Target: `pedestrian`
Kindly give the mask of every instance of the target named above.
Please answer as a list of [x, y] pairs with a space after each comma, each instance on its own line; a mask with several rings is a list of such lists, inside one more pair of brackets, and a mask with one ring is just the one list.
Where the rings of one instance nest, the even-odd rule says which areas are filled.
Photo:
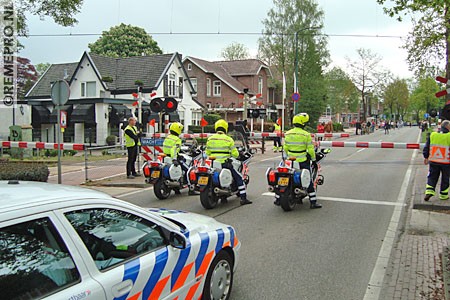
[[358, 120], [355, 125], [356, 131], [356, 135], [358, 135], [358, 131], [361, 130], [361, 124]]
[[[306, 113], [301, 113], [293, 117], [293, 124], [294, 128], [286, 132], [285, 136], [284, 149], [288, 157], [294, 157], [297, 159], [294, 161], [299, 163], [299, 168], [308, 170], [311, 174], [311, 161], [313, 168], [317, 168], [315, 150], [310, 133], [304, 129], [306, 124], [309, 120], [309, 115]], [[310, 208], [313, 209], [321, 208], [323, 206], [317, 202], [316, 192], [311, 178], [311, 180], [307, 190], [310, 202]], [[275, 194], [275, 205], [280, 205], [280, 195]]]
[[385, 121], [384, 127], [385, 133], [385, 134], [389, 134], [390, 124], [390, 122], [389, 121]]
[[[324, 128], [324, 132], [330, 134], [334, 133], [333, 132], [333, 126], [332, 121], [329, 121], [325, 124]], [[331, 140], [331, 138], [329, 137], [327, 138], [324, 139], [326, 140]]]
[[432, 132], [427, 140], [427, 141], [423, 150], [424, 164], [429, 164], [429, 170], [424, 200], [428, 202], [430, 198], [435, 195], [435, 190], [439, 177], [441, 177], [441, 182], [439, 200], [448, 200], [450, 167], [450, 132], [449, 134], [450, 126], [450, 121], [444, 120], [441, 125], [442, 127], [442, 133]]
[[366, 126], [366, 130], [367, 134], [370, 134], [371, 122], [369, 121], [367, 121]]
[[[317, 133], [322, 134], [326, 133], [325, 132], [325, 124], [323, 121], [322, 123], [318, 123], [317, 128]], [[321, 141], [323, 140], [323, 137], [322, 136], [318, 136], [318, 140]]]
[[207, 156], [212, 156], [216, 157], [216, 160], [222, 164], [222, 168], [226, 168], [230, 170], [233, 178], [237, 186], [240, 198], [241, 198], [240, 203], [242, 205], [251, 204], [252, 202], [247, 199], [246, 188], [245, 184], [241, 175], [233, 168], [232, 164], [227, 162], [229, 158], [233, 157], [237, 158], [240, 154], [236, 148], [234, 140], [230, 136], [226, 135], [228, 128], [228, 124], [225, 120], [221, 119], [215, 122], [215, 129], [216, 133], [208, 138], [205, 151]]
[[281, 118], [279, 118], [274, 125], [274, 131], [272, 131], [278, 135], [273, 139], [274, 143], [273, 150], [275, 152], [280, 151], [280, 152], [282, 151], [281, 138], [281, 132], [282, 134], [281, 125]]
[[131, 116], [128, 120], [128, 124], [124, 130], [125, 144], [127, 151], [128, 157], [126, 167], [127, 178], [132, 179], [137, 176], [141, 176], [135, 171], [135, 164], [137, 157], [138, 153], [138, 149], [141, 144], [140, 141], [141, 133], [136, 126], [136, 118]]

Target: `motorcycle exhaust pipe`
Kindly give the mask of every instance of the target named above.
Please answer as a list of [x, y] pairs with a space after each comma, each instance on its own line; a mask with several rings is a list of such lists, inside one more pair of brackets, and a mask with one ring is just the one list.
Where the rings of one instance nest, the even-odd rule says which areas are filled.
[[180, 186], [179, 182], [174, 182], [167, 180], [166, 179], [165, 184], [169, 187], [178, 187]]
[[229, 191], [224, 189], [221, 189], [217, 187], [215, 187], [213, 191], [214, 191], [215, 194], [220, 195], [224, 195], [229, 194]]
[[299, 194], [303, 191], [299, 188], [295, 188], [294, 191], [294, 193], [298, 195]]
[[195, 186], [193, 185], [189, 185], [189, 189], [190, 191], [194, 191], [195, 190]]
[[274, 191], [274, 187], [273, 186], [269, 186], [268, 189], [269, 192], [273, 192]]

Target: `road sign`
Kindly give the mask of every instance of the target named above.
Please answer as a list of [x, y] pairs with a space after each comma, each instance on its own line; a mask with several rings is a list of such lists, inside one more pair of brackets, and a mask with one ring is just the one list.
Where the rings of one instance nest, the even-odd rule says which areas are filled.
[[56, 106], [60, 106], [66, 104], [69, 98], [70, 93], [70, 89], [68, 83], [64, 80], [58, 80], [52, 85], [51, 94], [52, 101]]
[[300, 94], [296, 92], [292, 94], [292, 100], [295, 102], [299, 101], [301, 96], [300, 95]]
[[425, 112], [424, 117], [426, 120], [429, 116], [429, 114], [427, 113], [426, 114]]
[[60, 124], [61, 128], [67, 128], [67, 112], [61, 110], [60, 113]]

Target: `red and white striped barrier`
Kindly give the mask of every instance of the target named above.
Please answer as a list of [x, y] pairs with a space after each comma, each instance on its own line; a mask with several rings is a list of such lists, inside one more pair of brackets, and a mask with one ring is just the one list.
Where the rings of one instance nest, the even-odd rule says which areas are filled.
[[[347, 133], [314, 133], [316, 134], [311, 134], [312, 137], [339, 138], [349, 138], [351, 134]], [[274, 133], [264, 132], [260, 133], [256, 132], [250, 132], [249, 137], [259, 138], [266, 137], [284, 137], [284, 133]], [[197, 134], [182, 134], [181, 133], [180, 138], [206, 138], [214, 134], [212, 133], [199, 133]], [[146, 137], [151, 138], [163, 138], [167, 136], [169, 134], [163, 133], [157, 133], [153, 134], [150, 134]]]
[[349, 138], [350, 136], [350, 134], [348, 133], [315, 133], [310, 135], [313, 137], [317, 137], [332, 138]]
[[163, 153], [163, 149], [159, 146], [142, 146], [142, 149], [145, 153], [142, 154], [143, 158], [147, 160], [152, 160], [151, 156], [150, 155], [154, 154], [153, 149], [154, 148], [156, 152]]
[[[9, 141], [1, 141], [1, 146], [4, 148], [11, 148], [34, 149], [50, 149], [48, 150], [58, 149], [58, 144], [56, 143], [34, 142], [18, 141], [19, 142]], [[85, 149], [85, 145], [84, 144], [62, 143], [64, 144], [59, 144], [61, 150], [78, 150], [80, 151]]]
[[320, 141], [316, 143], [321, 147], [327, 148], [334, 147], [338, 147], [361, 148], [373, 148], [394, 149], [422, 149], [425, 144], [413, 143], [405, 143], [383, 142], [355, 142], [333, 141]]

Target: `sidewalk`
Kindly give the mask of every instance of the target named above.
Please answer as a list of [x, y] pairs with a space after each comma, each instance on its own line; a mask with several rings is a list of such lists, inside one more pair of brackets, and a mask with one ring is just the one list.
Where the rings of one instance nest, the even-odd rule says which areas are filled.
[[423, 158], [420, 152], [416, 158], [414, 171], [411, 206], [407, 211], [405, 231], [400, 234], [397, 243], [391, 254], [390, 262], [385, 276], [383, 292], [380, 299], [450, 299], [445, 297], [442, 261], [442, 253], [449, 244], [450, 222], [450, 201], [441, 201], [435, 196], [428, 202], [423, 201], [428, 170], [428, 166], [423, 165]]

